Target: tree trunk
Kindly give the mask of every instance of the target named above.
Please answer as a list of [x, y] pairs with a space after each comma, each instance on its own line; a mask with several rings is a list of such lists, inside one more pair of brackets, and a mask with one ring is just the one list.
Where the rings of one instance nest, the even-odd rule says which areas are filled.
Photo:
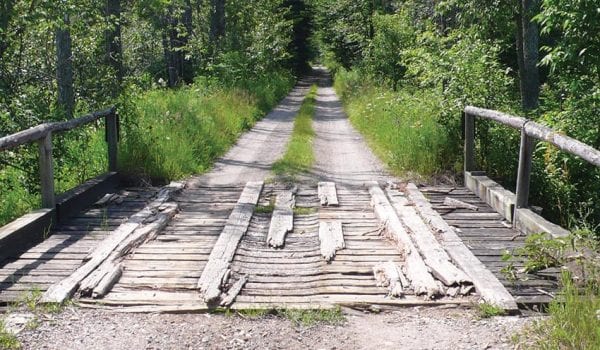
[[69, 19], [68, 15], [64, 15], [63, 22], [60, 27], [56, 30], [55, 36], [57, 59], [56, 71], [58, 91], [57, 103], [59, 108], [62, 110], [66, 119], [71, 119], [73, 116], [74, 104], [75, 100], [74, 96], [73, 79], [73, 69], [70, 31], [69, 26]]
[[9, 24], [11, 21], [13, 13], [14, 1], [3, 1], [0, 5], [0, 61], [3, 56], [5, 51], [8, 47], [8, 42], [7, 35]]
[[117, 89], [115, 89], [115, 95], [117, 95], [120, 89], [124, 75], [124, 70], [122, 56], [121, 25], [120, 21], [121, 19], [121, 0], [107, 0], [106, 3], [105, 14], [109, 27], [105, 33], [105, 43], [106, 63], [113, 68], [115, 75], [117, 85]]
[[523, 109], [528, 110], [536, 109], [539, 105], [539, 98], [540, 88], [538, 62], [539, 58], [539, 32], [538, 25], [532, 19], [539, 11], [539, 0], [522, 0], [522, 40], [523, 64], [522, 71], [520, 75], [521, 85], [521, 97]]
[[225, 19], [225, 0], [211, 0], [211, 19], [210, 38], [214, 52], [218, 51], [222, 45], [222, 38], [225, 33], [225, 28], [226, 24]]
[[193, 82], [193, 67], [192, 60], [188, 56], [189, 51], [187, 47], [189, 41], [193, 34], [193, 18], [192, 5], [190, 0], [186, 0], [185, 3], [181, 18], [181, 23], [183, 24], [183, 28], [185, 28], [185, 34], [179, 36], [179, 43], [182, 50], [180, 51], [181, 67], [181, 76], [186, 83], [190, 83]]

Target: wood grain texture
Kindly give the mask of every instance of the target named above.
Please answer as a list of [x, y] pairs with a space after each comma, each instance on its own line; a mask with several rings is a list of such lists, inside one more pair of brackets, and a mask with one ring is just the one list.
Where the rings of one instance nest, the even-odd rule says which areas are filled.
[[253, 213], [263, 187], [263, 182], [249, 182], [246, 185], [238, 201], [232, 211], [225, 226], [211, 252], [208, 262], [202, 272], [200, 279], [198, 280], [197, 287], [203, 295], [203, 300], [208, 303], [213, 303], [219, 299], [222, 292], [222, 288], [229, 276], [229, 269], [239, 243], [248, 229]]
[[339, 206], [339, 200], [338, 202], [336, 187], [334, 182], [318, 182], [318, 195], [321, 206]]
[[319, 227], [319, 231], [320, 249], [321, 255], [325, 260], [329, 262], [336, 256], [336, 252], [341, 249], [345, 248], [345, 244], [342, 225], [341, 221], [328, 221], [326, 222], [320, 222]]
[[295, 205], [295, 194], [291, 191], [283, 191], [277, 195], [267, 237], [267, 244], [274, 248], [281, 248], [284, 244], [286, 235], [293, 230], [293, 222], [294, 216], [293, 209]]

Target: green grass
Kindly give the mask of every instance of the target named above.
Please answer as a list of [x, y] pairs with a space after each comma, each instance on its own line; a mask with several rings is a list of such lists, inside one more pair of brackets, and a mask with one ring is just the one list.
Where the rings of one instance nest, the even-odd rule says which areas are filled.
[[312, 126], [312, 119], [314, 114], [315, 102], [317, 87], [313, 85], [302, 104], [294, 123], [293, 131], [284, 156], [274, 164], [272, 170], [277, 177], [285, 179], [293, 179], [298, 175], [309, 171], [314, 162], [315, 158], [312, 146], [312, 141], [315, 135]]
[[291, 321], [297, 325], [306, 327], [310, 327], [319, 324], [336, 325], [340, 325], [344, 323], [346, 319], [340, 308], [338, 307], [331, 309], [283, 309], [277, 310], [278, 315]]
[[561, 349], [600, 349], [600, 285], [590, 285], [586, 288], [578, 288], [565, 273], [563, 277], [563, 289], [556, 299], [551, 302], [548, 309], [548, 318], [538, 321], [515, 337], [515, 342], [523, 344], [522, 348], [542, 350]]
[[193, 86], [174, 90], [158, 90], [142, 93], [133, 93], [123, 100], [123, 123], [124, 137], [119, 154], [120, 167], [123, 172], [152, 179], [173, 180], [207, 171], [217, 157], [225, 153], [234, 143], [243, 131], [247, 130], [284, 96], [291, 87], [293, 82], [287, 74], [272, 74], [270, 78], [257, 81], [252, 85], [249, 81], [247, 89], [216, 86], [203, 86], [204, 80]]
[[506, 315], [506, 311], [503, 309], [497, 306], [487, 303], [479, 303], [478, 306], [478, 316], [481, 318], [488, 318], [498, 316]]
[[318, 212], [318, 208], [314, 207], [294, 207], [293, 210], [294, 215], [309, 215], [314, 214]]
[[448, 132], [436, 121], [441, 112], [441, 97], [434, 92], [425, 89], [413, 91], [406, 89], [395, 92], [372, 83], [356, 72], [340, 69], [336, 75], [334, 87], [342, 99], [351, 123], [362, 133], [373, 150], [397, 176], [430, 176], [456, 166], [450, 163], [454, 157], [446, 156], [452, 151], [448, 149]]
[[16, 336], [5, 329], [4, 321], [0, 321], [0, 349], [20, 349], [22, 348], [21, 344]]

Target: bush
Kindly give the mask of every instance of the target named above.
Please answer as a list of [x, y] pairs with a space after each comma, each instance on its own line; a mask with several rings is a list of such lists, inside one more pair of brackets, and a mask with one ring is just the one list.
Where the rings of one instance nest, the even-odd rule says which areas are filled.
[[124, 136], [119, 155], [120, 170], [125, 173], [144, 176], [152, 179], [171, 180], [206, 171], [217, 157], [223, 154], [237, 139], [241, 133], [249, 128], [283, 97], [294, 82], [288, 74], [278, 73], [232, 87], [201, 79], [192, 86], [174, 90], [158, 90], [142, 93], [133, 92], [124, 98], [122, 111]]

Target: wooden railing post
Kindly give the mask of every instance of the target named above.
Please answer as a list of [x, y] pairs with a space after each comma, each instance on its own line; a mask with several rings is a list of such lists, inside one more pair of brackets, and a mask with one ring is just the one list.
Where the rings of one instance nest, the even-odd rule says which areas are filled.
[[528, 206], [528, 201], [530, 185], [530, 178], [532, 166], [532, 158], [536, 140], [528, 136], [524, 126], [521, 130], [521, 135], [519, 159], [518, 172], [517, 176], [516, 197], [515, 210], [519, 208], [524, 208]]
[[106, 132], [106, 139], [108, 151], [108, 171], [116, 171], [117, 169], [118, 140], [118, 124], [116, 112], [114, 111], [105, 118]]
[[464, 123], [465, 128], [464, 139], [464, 172], [475, 170], [475, 147], [474, 143], [475, 133], [475, 117], [467, 113], [463, 113]]
[[41, 203], [43, 208], [55, 208], [54, 176], [53, 169], [52, 144], [52, 133], [48, 132], [45, 136], [38, 141], [39, 149], [39, 162], [40, 170], [41, 192]]

